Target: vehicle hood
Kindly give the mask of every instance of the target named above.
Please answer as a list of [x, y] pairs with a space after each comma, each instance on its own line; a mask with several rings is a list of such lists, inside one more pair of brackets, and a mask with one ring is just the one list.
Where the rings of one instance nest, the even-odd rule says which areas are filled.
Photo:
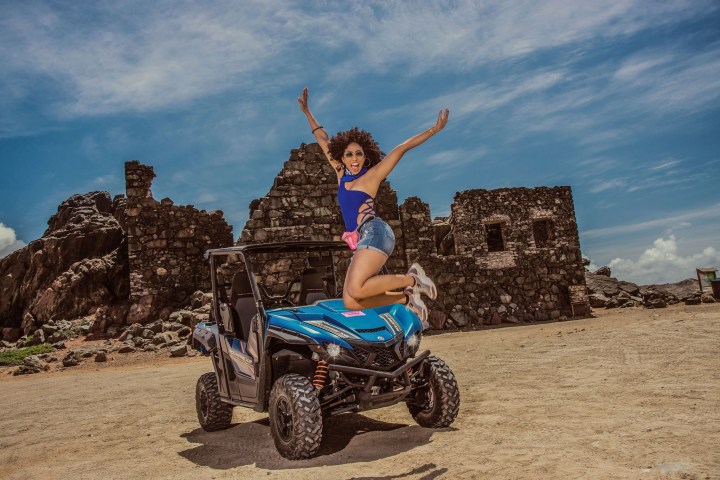
[[299, 331], [308, 334], [307, 330], [316, 331], [318, 327], [323, 328], [314, 322], [321, 321], [326, 322], [325, 326], [338, 328], [355, 336], [354, 340], [370, 342], [385, 342], [401, 333], [404, 338], [422, 329], [419, 319], [402, 305], [393, 305], [362, 310], [348, 310], [340, 299], [318, 301], [312, 305], [294, 308], [289, 308], [269, 311], [270, 324]]

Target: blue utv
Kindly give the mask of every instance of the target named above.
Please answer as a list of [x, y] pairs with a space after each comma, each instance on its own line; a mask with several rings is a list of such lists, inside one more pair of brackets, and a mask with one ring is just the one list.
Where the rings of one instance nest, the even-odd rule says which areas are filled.
[[209, 250], [206, 254], [210, 267], [213, 298], [210, 321], [198, 324], [193, 333], [193, 345], [212, 359], [214, 371], [201, 375], [196, 386], [196, 408], [200, 424], [207, 432], [231, 427], [233, 408], [238, 405], [269, 413], [271, 432], [277, 451], [288, 459], [310, 458], [318, 452], [323, 434], [323, 418], [348, 412], [360, 412], [405, 402], [411, 415], [420, 426], [432, 428], [448, 427], [455, 419], [459, 410], [459, 389], [453, 373], [441, 359], [419, 349], [422, 336], [421, 321], [401, 304], [356, 311], [344, 308], [336, 272], [349, 261], [349, 250], [344, 242], [297, 241], [293, 242], [254, 244]]

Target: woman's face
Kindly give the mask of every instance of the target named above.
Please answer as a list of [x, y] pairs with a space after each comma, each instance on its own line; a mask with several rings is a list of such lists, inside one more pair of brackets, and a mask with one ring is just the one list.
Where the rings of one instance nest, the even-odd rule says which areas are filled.
[[342, 161], [348, 171], [354, 175], [360, 172], [364, 165], [366, 160], [362, 147], [354, 142], [347, 145], [344, 151]]

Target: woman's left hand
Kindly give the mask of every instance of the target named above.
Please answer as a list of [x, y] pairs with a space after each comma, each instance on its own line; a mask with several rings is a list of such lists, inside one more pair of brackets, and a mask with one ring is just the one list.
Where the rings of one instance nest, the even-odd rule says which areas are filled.
[[444, 112], [442, 109], [439, 111], [438, 118], [436, 124], [432, 129], [436, 133], [443, 129], [446, 125], [448, 121], [449, 113], [449, 109], [445, 108]]

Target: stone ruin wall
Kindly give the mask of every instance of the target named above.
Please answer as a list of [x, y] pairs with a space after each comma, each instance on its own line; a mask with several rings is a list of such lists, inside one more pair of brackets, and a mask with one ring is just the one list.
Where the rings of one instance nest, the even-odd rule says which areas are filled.
[[187, 304], [191, 294], [199, 289], [210, 290], [208, 262], [204, 259], [204, 253], [207, 249], [231, 246], [233, 241], [232, 229], [223, 218], [223, 212], [198, 210], [192, 206], [176, 206], [167, 198], [157, 201], [153, 198], [150, 187], [155, 175], [152, 167], [141, 164], [135, 160], [125, 163], [126, 187], [127, 200], [124, 214], [127, 237], [130, 275], [130, 309], [126, 322], [130, 324], [137, 322], [142, 323], [153, 320], [157, 317], [165, 318], [179, 305]]
[[[439, 290], [438, 300], [429, 303], [432, 328], [443, 328], [449, 319], [456, 326], [555, 319], [572, 315], [568, 287], [572, 285], [586, 286], [571, 191], [570, 187], [539, 187], [489, 190], [470, 190], [457, 193], [452, 204], [450, 217], [431, 224], [429, 206], [416, 197], [409, 198], [401, 207], [408, 254], [407, 262], [419, 261], [435, 280]], [[587, 313], [586, 306], [577, 306], [576, 312]]]
[[[439, 299], [430, 303], [432, 328], [445, 328], [449, 323], [459, 326], [554, 319], [572, 315], [567, 287], [585, 283], [572, 195], [570, 187], [517, 188], [492, 190], [469, 190], [456, 194], [449, 218], [431, 221], [429, 205], [412, 196], [398, 207], [396, 193], [385, 180], [378, 191], [376, 211], [395, 231], [396, 248], [387, 265], [390, 273], [402, 273], [413, 261], [419, 261], [439, 287]], [[344, 227], [336, 197], [337, 185], [335, 174], [317, 144], [304, 145], [293, 150], [267, 195], [251, 202], [249, 219], [239, 240], [243, 243], [295, 240], [340, 240]], [[299, 261], [286, 261], [282, 265], [271, 264], [264, 271], [261, 280], [277, 287], [274, 293], [283, 292], [287, 283], [306, 266]], [[335, 267], [340, 277], [346, 271], [350, 251]]]

